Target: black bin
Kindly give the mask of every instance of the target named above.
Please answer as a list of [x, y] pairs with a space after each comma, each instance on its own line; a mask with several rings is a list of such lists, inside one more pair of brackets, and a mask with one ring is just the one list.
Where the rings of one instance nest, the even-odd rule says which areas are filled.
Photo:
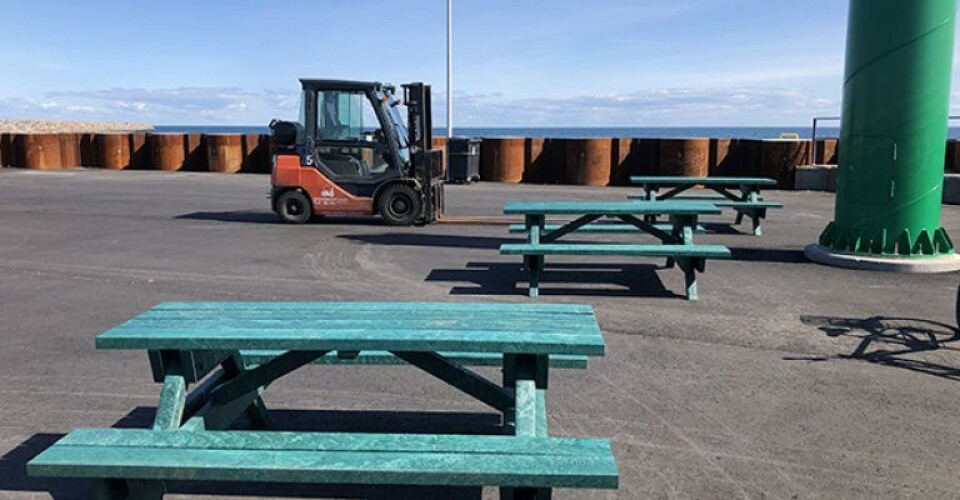
[[447, 145], [447, 157], [448, 172], [447, 181], [453, 183], [468, 183], [479, 181], [480, 149], [481, 139], [477, 138], [459, 137], [449, 138]]

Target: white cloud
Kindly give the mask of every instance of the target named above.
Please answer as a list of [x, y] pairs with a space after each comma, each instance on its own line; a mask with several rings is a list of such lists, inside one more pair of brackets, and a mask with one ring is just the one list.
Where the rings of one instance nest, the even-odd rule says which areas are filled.
[[[631, 126], [788, 125], [805, 123], [818, 114], [836, 114], [839, 110], [839, 101], [803, 89], [753, 86], [663, 88], [624, 93], [559, 97], [519, 98], [498, 92], [482, 93], [457, 92], [455, 104], [455, 119], [458, 126], [490, 127], [503, 126], [591, 126], [604, 127]], [[295, 92], [253, 91], [236, 88], [185, 87], [172, 89], [145, 89], [121, 88], [92, 91], [52, 92], [38, 99], [9, 97], [0, 99], [0, 118], [65, 119], [144, 122], [158, 124], [191, 124], [250, 125], [265, 124], [273, 117], [291, 119], [298, 115], [299, 94]], [[434, 99], [436, 123], [441, 124], [445, 115], [445, 96], [439, 91]]]
[[[804, 90], [786, 88], [733, 87], [729, 88], [678, 88], [652, 89], [624, 94], [588, 95], [565, 98], [548, 98], [514, 99], [492, 94], [455, 93], [455, 122], [460, 126], [590, 126], [604, 127], [635, 126], [781, 125], [805, 123], [817, 114], [836, 113], [839, 109], [839, 102]], [[444, 115], [444, 96], [435, 99], [441, 109], [435, 111], [438, 117]]]

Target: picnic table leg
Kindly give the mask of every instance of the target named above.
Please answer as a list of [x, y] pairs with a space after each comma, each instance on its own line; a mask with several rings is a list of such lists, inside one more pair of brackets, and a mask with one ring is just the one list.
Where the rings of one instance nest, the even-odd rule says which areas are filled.
[[[272, 426], [269, 415], [269, 412], [260, 395], [262, 394], [263, 388], [258, 388], [258, 394], [244, 411], [245, 416], [255, 428], [264, 429], [268, 429]], [[240, 353], [236, 354], [224, 362], [223, 366], [231, 379], [236, 377], [248, 369], [247, 368]]]
[[760, 212], [755, 210], [756, 211], [752, 211], [751, 215], [753, 231], [753, 235], [758, 237], [762, 235], [762, 230], [761, 221], [762, 217]]
[[158, 500], [162, 499], [166, 491], [163, 481], [124, 480], [120, 479], [100, 479], [93, 482], [91, 494], [91, 498], [98, 500]]
[[[545, 404], [549, 364], [547, 355], [515, 355], [510, 362], [505, 358], [505, 383], [507, 379], [506, 363], [511, 363], [510, 376], [514, 385], [515, 405], [513, 424], [515, 436], [547, 437], [546, 408]], [[548, 488], [501, 488], [501, 500], [538, 500], [551, 498], [553, 492]]]
[[685, 295], [687, 300], [694, 301], [698, 300], [698, 293], [696, 277], [696, 265], [690, 258], [680, 258], [678, 261], [679, 266], [684, 273], [685, 281]]
[[529, 293], [529, 298], [537, 298], [539, 294], [539, 289], [540, 275], [544, 267], [544, 256], [530, 256], [530, 266]]
[[[539, 286], [540, 274], [544, 267], [545, 256], [530, 255], [532, 256], [524, 256], [525, 264], [530, 273], [528, 294], [530, 298], [537, 298], [539, 294]], [[528, 242], [532, 245], [540, 245], [540, 238], [545, 226], [545, 215], [541, 214], [527, 214], [524, 221], [528, 231]]]
[[[645, 197], [645, 201], [657, 201], [659, 193], [659, 186], [657, 185], [644, 184]], [[643, 220], [648, 223], [657, 223], [657, 215], [646, 215]]]

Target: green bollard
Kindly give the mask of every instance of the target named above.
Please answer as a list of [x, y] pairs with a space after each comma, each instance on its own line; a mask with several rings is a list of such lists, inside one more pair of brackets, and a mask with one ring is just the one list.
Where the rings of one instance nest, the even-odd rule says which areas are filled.
[[[850, 267], [870, 268], [875, 266], [848, 263], [893, 262], [891, 270], [934, 271], [954, 270], [960, 259], [954, 255], [954, 246], [940, 222], [954, 43], [956, 0], [851, 0], [847, 45], [835, 217], [821, 235], [818, 246], [807, 247], [807, 255], [817, 261]], [[917, 269], [922, 259], [937, 259], [954, 263], [942, 269]], [[914, 262], [898, 268], [895, 263], [908, 259]]]

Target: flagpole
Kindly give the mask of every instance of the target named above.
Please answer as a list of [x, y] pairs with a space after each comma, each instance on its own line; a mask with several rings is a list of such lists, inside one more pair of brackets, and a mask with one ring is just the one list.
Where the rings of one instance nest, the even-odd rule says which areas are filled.
[[453, 46], [453, 0], [447, 0], [447, 95], [447, 138], [453, 137], [453, 87], [452, 68]]

